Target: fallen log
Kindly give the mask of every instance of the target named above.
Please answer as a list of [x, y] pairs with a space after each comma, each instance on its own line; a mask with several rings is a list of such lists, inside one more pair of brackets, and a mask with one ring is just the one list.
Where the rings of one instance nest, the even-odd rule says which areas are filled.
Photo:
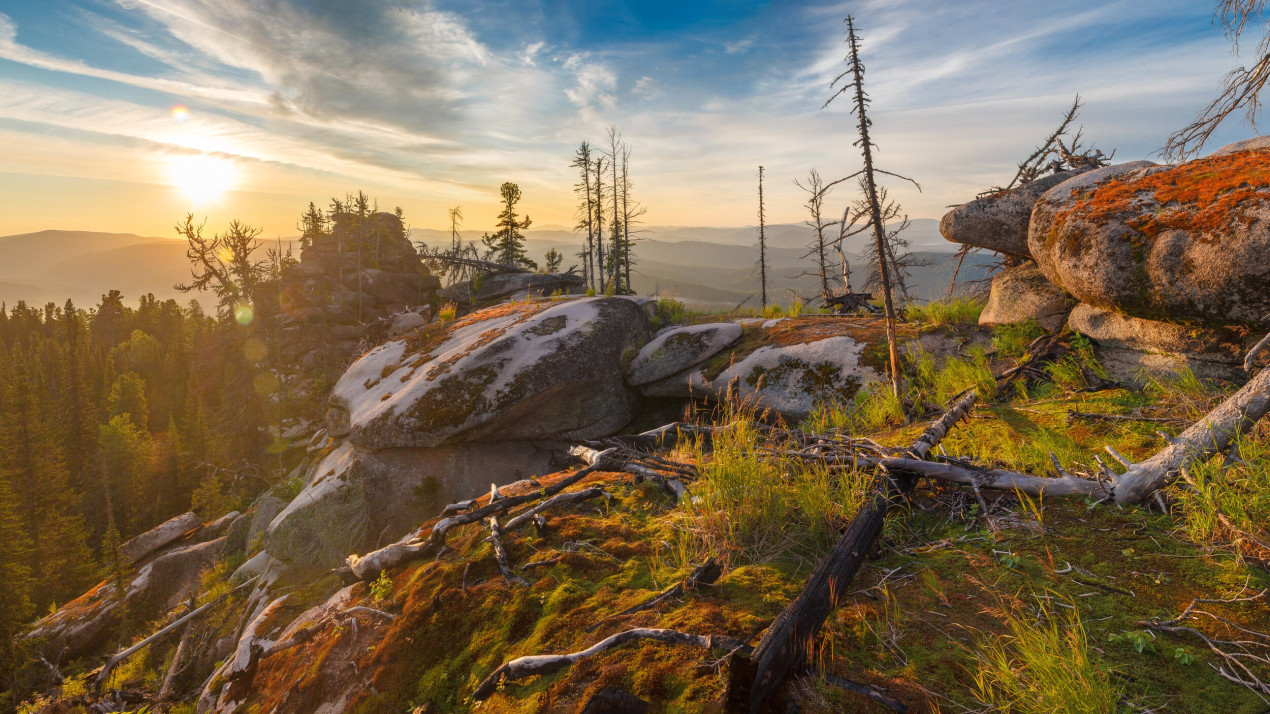
[[606, 621], [626, 616], [652, 608], [671, 598], [676, 597], [686, 590], [694, 589], [699, 585], [709, 585], [714, 583], [722, 573], [722, 565], [712, 557], [703, 564], [695, 569], [683, 580], [654, 597], [644, 602], [614, 615], [605, 618], [593, 624], [587, 628], [588, 633], [593, 631]]
[[1168, 417], [1154, 417], [1127, 415], [1089, 413], [1072, 410], [1067, 410], [1066, 421], [1069, 425], [1078, 420], [1100, 422], [1114, 422], [1171, 423], [1186, 423], [1184, 419]]
[[1214, 455], [1226, 451], [1237, 439], [1270, 411], [1270, 368], [1262, 370], [1243, 387], [1178, 436], [1166, 447], [1147, 460], [1130, 465], [1127, 471], [1115, 477], [1114, 496], [1116, 502], [1122, 504], [1140, 503], [1150, 497], [1154, 492], [1167, 486], [1180, 475], [1182, 469], [1206, 461]]
[[506, 662], [494, 670], [473, 692], [472, 700], [483, 701], [495, 692], [501, 683], [538, 675], [548, 675], [569, 667], [581, 660], [621, 645], [638, 640], [649, 639], [672, 644], [683, 644], [708, 650], [718, 647], [730, 650], [744, 649], [746, 644], [734, 638], [723, 636], [704, 636], [667, 629], [637, 628], [615, 634], [579, 652], [557, 655], [534, 655], [522, 657]]
[[876, 462], [891, 472], [930, 478], [968, 485], [980, 489], [1015, 491], [1031, 496], [1082, 496], [1096, 498], [1104, 498], [1110, 495], [1104, 484], [1094, 480], [1070, 476], [1055, 478], [1037, 476], [995, 469], [973, 467], [959, 464], [900, 458], [888, 458]]
[[362, 556], [350, 555], [347, 561], [347, 568], [354, 581], [372, 581], [383, 571], [439, 551], [445, 543], [446, 533], [451, 528], [481, 521], [491, 516], [500, 514], [517, 506], [543, 498], [549, 498], [601, 468], [598, 466], [588, 466], [538, 492], [502, 498], [481, 508], [441, 519], [434, 524], [425, 539], [421, 528], [397, 542]]
[[[845, 592], [882, 532], [888, 511], [912, 489], [916, 477], [893, 478], [884, 471], [878, 477], [874, 495], [859, 512], [836, 545], [819, 563], [797, 598], [789, 604], [768, 629], [751, 657], [734, 657], [725, 698], [728, 711], [757, 714], [789, 675], [803, 666], [822, 625], [837, 604], [838, 597]], [[909, 451], [915, 459], [923, 459], [970, 409], [977, 396], [972, 390], [958, 400], [914, 442]]]

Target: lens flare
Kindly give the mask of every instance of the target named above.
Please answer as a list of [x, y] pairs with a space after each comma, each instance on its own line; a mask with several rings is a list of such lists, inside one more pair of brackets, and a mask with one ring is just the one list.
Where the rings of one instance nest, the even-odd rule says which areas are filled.
[[172, 106], [170, 112], [173, 119], [179, 123], [185, 123], [190, 117], [190, 111], [188, 107], [181, 104]]
[[251, 324], [254, 320], [254, 310], [251, 304], [246, 302], [240, 302], [235, 304], [233, 309], [235, 319], [240, 325], [247, 326]]
[[212, 203], [217, 201], [238, 182], [234, 162], [225, 159], [203, 154], [172, 157], [169, 164], [168, 183], [179, 190], [190, 200], [196, 204]]

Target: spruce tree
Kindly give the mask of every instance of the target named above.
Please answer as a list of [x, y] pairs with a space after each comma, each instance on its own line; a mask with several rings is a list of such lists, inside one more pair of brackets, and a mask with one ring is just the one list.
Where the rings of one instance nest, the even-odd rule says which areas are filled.
[[515, 183], [505, 182], [499, 187], [503, 203], [503, 209], [498, 216], [495, 233], [483, 239], [486, 246], [492, 253], [494, 260], [505, 265], [537, 269], [537, 264], [526, 256], [524, 236], [519, 232], [531, 226], [531, 220], [528, 216], [518, 217], [515, 208], [522, 196], [519, 186]]
[[32, 372], [21, 349], [14, 347], [11, 352], [4, 413], [0, 428], [0, 468], [8, 473], [12, 490], [16, 497], [24, 531], [31, 547], [27, 564], [34, 580], [41, 585], [32, 595], [35, 607], [41, 611], [53, 602], [63, 602], [80, 594], [91, 578], [93, 570], [84, 521], [77, 509], [77, 496], [68, 486], [69, 478], [55, 432], [41, 412]]
[[0, 472], [0, 689], [13, 689], [8, 682], [19, 659], [17, 650], [18, 638], [33, 612], [31, 597], [33, 583], [29, 566], [30, 546], [22, 525], [17, 502], [5, 474]]

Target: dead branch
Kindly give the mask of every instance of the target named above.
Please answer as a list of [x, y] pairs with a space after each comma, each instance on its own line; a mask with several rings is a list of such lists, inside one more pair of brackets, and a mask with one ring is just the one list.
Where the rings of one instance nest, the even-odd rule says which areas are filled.
[[663, 474], [638, 462], [639, 455], [629, 458], [621, 458], [615, 448], [601, 452], [586, 446], [578, 445], [569, 452], [594, 468], [627, 473], [658, 482], [678, 501], [687, 492], [681, 481], [675, 478], [668, 478]]
[[709, 585], [714, 583], [722, 573], [722, 565], [712, 557], [703, 564], [695, 569], [683, 580], [654, 597], [640, 604], [636, 605], [621, 612], [603, 619], [587, 628], [588, 632], [595, 631], [604, 621], [624, 617], [639, 612], [656, 607], [667, 600], [678, 596], [687, 590], [695, 590], [698, 585]]
[[[376, 578], [383, 571], [439, 551], [445, 543], [447, 531], [452, 528], [481, 521], [493, 515], [500, 514], [517, 506], [543, 498], [549, 498], [601, 468], [597, 466], [588, 466], [540, 491], [527, 494], [502, 498], [477, 510], [443, 518], [434, 524], [425, 538], [421, 529], [390, 545], [362, 556], [351, 555], [347, 562], [348, 571], [354, 580], [368, 581]], [[607, 452], [596, 452], [602, 456]]]
[[1098, 481], [1070, 476], [1055, 478], [1036, 476], [957, 463], [932, 462], [913, 459], [889, 458], [877, 462], [889, 471], [968, 485], [973, 488], [1006, 491], [1015, 491], [1032, 496], [1080, 496], [1098, 499], [1109, 496], [1105, 486]]
[[725, 636], [704, 636], [667, 629], [637, 628], [615, 634], [579, 652], [557, 655], [534, 655], [517, 658], [499, 666], [477, 687], [471, 697], [476, 701], [483, 701], [495, 692], [501, 683], [538, 675], [548, 675], [569, 667], [581, 660], [630, 642], [649, 639], [672, 644], [681, 644], [700, 648], [708, 651], [717, 647], [730, 650], [747, 647], [739, 640]]
[[[1196, 608], [1200, 603], [1221, 604], [1246, 603], [1266, 600], [1267, 589], [1255, 595], [1225, 599], [1193, 599], [1178, 617], [1165, 621], [1156, 620], [1140, 621], [1138, 625], [1162, 632], [1190, 635], [1199, 639], [1222, 661], [1221, 666], [1214, 667], [1220, 676], [1232, 682], [1248, 688], [1265, 702], [1270, 705], [1270, 686], [1259, 677], [1253, 666], [1260, 665], [1270, 666], [1270, 634], [1254, 631], [1237, 625], [1227, 618]], [[1193, 627], [1181, 624], [1197, 617], [1204, 616], [1234, 632], [1232, 640], [1216, 639]]]
[[1090, 413], [1067, 410], [1066, 421], [1069, 425], [1078, 420], [1100, 422], [1138, 422], [1169, 423], [1187, 423], [1185, 419], [1165, 417], [1153, 417], [1134, 415], [1125, 415]]
[[543, 511], [558, 505], [580, 502], [599, 497], [608, 495], [604, 489], [599, 487], [593, 487], [580, 491], [560, 494], [542, 502], [507, 521], [503, 528], [505, 532], [510, 532], [526, 522], [531, 520]]
[[[726, 697], [729, 711], [757, 714], [791, 672], [801, 667], [823, 623], [835, 607], [841, 594], [846, 592], [868, 553], [881, 535], [888, 510], [912, 489], [916, 479], [909, 477], [894, 479], [884, 472], [879, 475], [873, 498], [863, 506], [833, 549], [821, 560], [796, 599], [790, 603], [769, 628], [751, 657], [735, 657], [730, 674]], [[908, 450], [915, 459], [924, 459], [959, 420], [969, 412], [976, 399], [976, 392], [970, 391], [950, 406], [946, 413], [928, 427]]]
[[489, 522], [491, 534], [485, 539], [492, 544], [497, 563], [508, 587], [514, 585], [529, 586], [528, 582], [513, 573], [509, 564], [509, 559], [501, 538], [501, 530], [497, 516], [491, 516]]
[[254, 576], [240, 585], [182, 616], [139, 642], [121, 651], [110, 657], [97, 673], [93, 680], [94, 691], [100, 691], [101, 687], [107, 680], [115, 667], [133, 654], [161, 639], [170, 633], [182, 627], [187, 623], [204, 614], [213, 607], [232, 595], [242, 590], [255, 581], [260, 576]]

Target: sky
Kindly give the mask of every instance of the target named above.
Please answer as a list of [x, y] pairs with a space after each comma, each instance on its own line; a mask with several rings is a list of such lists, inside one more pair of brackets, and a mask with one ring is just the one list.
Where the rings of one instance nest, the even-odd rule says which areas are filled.
[[[502, 181], [517, 182], [524, 197], [519, 207], [539, 226], [573, 227], [578, 174], [569, 164], [581, 140], [602, 146], [612, 125], [631, 148], [630, 173], [647, 225], [757, 225], [757, 166], [764, 165], [767, 222], [802, 222], [805, 196], [792, 182], [814, 167], [829, 180], [857, 171], [861, 163], [845, 101], [821, 108], [833, 92], [829, 83], [844, 69], [844, 16], [851, 13], [860, 32], [879, 168], [915, 178], [922, 190], [892, 180], [892, 194], [914, 218], [935, 218], [989, 186], [1006, 182], [1079, 92], [1086, 139], [1118, 160], [1152, 158], [1170, 132], [1186, 124], [1212, 98], [1224, 73], [1247, 60], [1234, 53], [1205, 0], [857, 0], [846, 2], [685, 0], [632, 3], [593, 0], [0, 0], [0, 236], [46, 229], [95, 230], [165, 236], [190, 212], [218, 231], [233, 217], [262, 228], [266, 237], [295, 235], [298, 216], [306, 206], [365, 189], [385, 209], [402, 206], [410, 226], [447, 227], [447, 209], [461, 205], [467, 229], [492, 227]], [[1232, 119], [1209, 148], [1253, 135], [1253, 128]], [[853, 197], [845, 183], [827, 201], [836, 213]]]

